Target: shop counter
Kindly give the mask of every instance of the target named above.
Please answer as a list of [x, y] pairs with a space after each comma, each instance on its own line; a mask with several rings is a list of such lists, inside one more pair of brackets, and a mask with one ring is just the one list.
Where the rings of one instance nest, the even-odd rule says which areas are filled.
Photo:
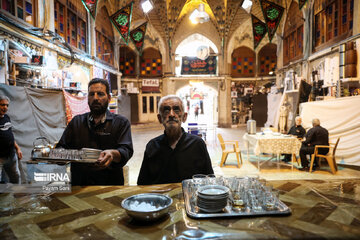
[[[284, 181], [267, 182], [279, 191], [281, 201], [291, 208], [291, 215], [283, 216], [270, 216], [223, 218], [194, 219], [187, 216], [184, 201], [181, 184], [171, 184], [144, 186], [98, 186], [72, 187], [71, 193], [36, 194], [11, 192], [0, 194], [0, 239], [142, 239], [286, 239], [360, 239], [360, 180], [335, 180], [331, 181], [313, 180]], [[141, 193], [157, 193], [166, 194], [174, 200], [166, 216], [154, 222], [140, 222], [131, 218], [121, 206], [122, 200], [132, 195]]]

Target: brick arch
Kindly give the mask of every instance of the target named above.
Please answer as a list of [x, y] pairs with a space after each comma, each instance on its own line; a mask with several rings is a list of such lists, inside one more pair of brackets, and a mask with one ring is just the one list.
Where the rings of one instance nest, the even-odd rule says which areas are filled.
[[150, 47], [145, 49], [144, 49], [140, 58], [140, 75], [143, 77], [161, 77], [162, 75], [162, 57], [160, 51], [154, 48]]
[[256, 59], [255, 52], [251, 49], [247, 47], [243, 46], [236, 48], [233, 52], [231, 56], [232, 60], [231, 67], [231, 76], [234, 77], [253, 77], [255, 76], [256, 64]]
[[120, 51], [119, 49], [120, 54], [119, 61], [120, 71], [123, 75], [121, 76], [126, 77], [135, 77], [136, 75], [136, 62], [137, 56], [135, 52], [127, 46], [120, 46]]
[[277, 60], [277, 54], [276, 56], [277, 50], [277, 45], [272, 43], [269, 43], [262, 47], [258, 54], [258, 72], [257, 70], [258, 76], [268, 76], [270, 71], [271, 72], [275, 73], [275, 72]]

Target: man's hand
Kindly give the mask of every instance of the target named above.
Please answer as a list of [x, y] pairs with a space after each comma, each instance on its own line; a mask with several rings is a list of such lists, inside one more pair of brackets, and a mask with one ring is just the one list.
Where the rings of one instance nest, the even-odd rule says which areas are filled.
[[113, 156], [111, 152], [111, 150], [105, 150], [101, 152], [99, 157], [96, 163], [103, 168], [107, 168], [111, 163], [113, 160]]
[[19, 160], [21, 160], [23, 156], [21, 149], [17, 143], [15, 142], [17, 141], [14, 141], [14, 145], [18, 159]]
[[101, 167], [101, 168], [105, 168], [109, 167], [112, 161], [116, 161], [116, 162], [120, 160], [120, 155], [119, 151], [110, 149], [111, 150], [105, 150], [101, 152], [99, 157], [97, 161], [97, 165]]
[[22, 152], [20, 148], [18, 148], [17, 150], [16, 148], [16, 153], [19, 161], [20, 160], [21, 160], [23, 156]]

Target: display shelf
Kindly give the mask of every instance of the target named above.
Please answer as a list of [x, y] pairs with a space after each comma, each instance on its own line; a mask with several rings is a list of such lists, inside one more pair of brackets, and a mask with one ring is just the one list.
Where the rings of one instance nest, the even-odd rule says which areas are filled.
[[118, 102], [117, 97], [111, 97], [111, 99], [109, 103], [109, 111], [115, 114], [118, 114]]

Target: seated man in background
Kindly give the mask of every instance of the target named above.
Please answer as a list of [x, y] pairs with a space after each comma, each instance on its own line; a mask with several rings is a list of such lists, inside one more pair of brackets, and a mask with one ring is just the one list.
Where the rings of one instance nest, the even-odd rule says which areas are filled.
[[[302, 139], [304, 136], [306, 132], [306, 131], [302, 126], [302, 120], [300, 116], [297, 116], [295, 119], [295, 125], [291, 127], [288, 133], [290, 135], [295, 135], [297, 138]], [[286, 162], [290, 162], [291, 160], [291, 154], [284, 154], [284, 158], [283, 161]]]
[[164, 97], [160, 100], [158, 108], [159, 112], [157, 116], [160, 123], [162, 123], [165, 129], [163, 134], [149, 141], [145, 150], [142, 164], [138, 178], [137, 183], [139, 185], [161, 184], [168, 183], [176, 183], [186, 179], [191, 179], [194, 174], [212, 174], [213, 170], [211, 165], [211, 161], [204, 141], [200, 137], [186, 133], [181, 126], [182, 122], [186, 122], [187, 114], [184, 110], [183, 104], [180, 98], [175, 95], [169, 95]]
[[111, 113], [107, 110], [109, 102], [111, 98], [109, 90], [109, 85], [106, 80], [95, 78], [90, 81], [88, 85], [88, 104], [90, 108], [90, 112], [80, 115], [75, 116], [70, 122], [64, 131], [62, 136], [56, 147], [61, 147], [67, 149], [72, 149], [91, 148], [104, 150], [100, 154], [96, 163], [71, 163], [71, 185], [124, 185], [124, 178], [122, 168], [133, 155], [133, 147], [129, 121], [123, 116]]
[[[300, 155], [302, 167], [303, 168], [298, 170], [306, 171], [309, 170], [309, 162], [306, 155], [315, 153], [314, 152], [316, 144], [317, 145], [329, 145], [329, 135], [328, 130], [320, 126], [320, 120], [316, 118], [312, 120], [312, 122], [313, 128], [309, 129], [305, 136], [305, 141], [303, 141], [300, 151]], [[323, 154], [327, 154], [329, 150], [328, 148], [319, 148], [319, 153]], [[314, 170], [317, 166], [317, 161], [314, 161]]]

